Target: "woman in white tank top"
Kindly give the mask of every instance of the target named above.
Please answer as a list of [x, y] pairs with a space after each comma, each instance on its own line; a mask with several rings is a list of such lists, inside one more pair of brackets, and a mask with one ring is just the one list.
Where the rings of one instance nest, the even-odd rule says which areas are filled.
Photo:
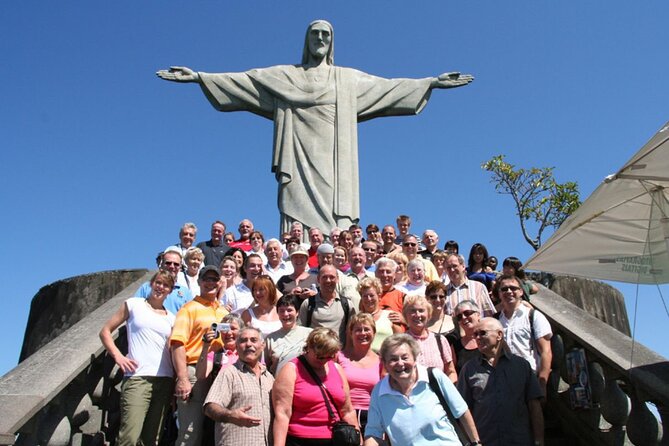
[[251, 306], [242, 313], [242, 319], [246, 324], [258, 329], [265, 336], [281, 328], [281, 323], [275, 305], [278, 299], [276, 286], [268, 275], [262, 275], [253, 281], [252, 290], [252, 294], [256, 303]]
[[[175, 282], [170, 273], [161, 271], [155, 274], [150, 282], [151, 292], [147, 298], [135, 297], [126, 300], [121, 307], [106, 323], [100, 332], [101, 341], [109, 354], [124, 373], [121, 394], [121, 419], [117, 444], [138, 444], [140, 439], [145, 445], [158, 443], [161, 428], [172, 398], [174, 384], [172, 364], [167, 342], [174, 324], [175, 316], [164, 308], [163, 304], [165, 299], [172, 290]], [[124, 355], [115, 344], [111, 333], [119, 327], [126, 322], [128, 345], [128, 353]]]

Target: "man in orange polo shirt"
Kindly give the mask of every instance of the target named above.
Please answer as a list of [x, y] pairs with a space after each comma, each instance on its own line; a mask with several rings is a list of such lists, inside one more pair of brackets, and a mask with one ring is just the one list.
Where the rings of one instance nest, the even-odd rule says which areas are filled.
[[[219, 286], [220, 272], [216, 266], [210, 265], [203, 268], [199, 274], [200, 295], [181, 307], [177, 314], [172, 333], [169, 341], [175, 371], [177, 378], [175, 389], [175, 394], [177, 398], [179, 429], [179, 434], [176, 445], [181, 446], [200, 446], [202, 437], [202, 428], [204, 417], [202, 410], [203, 403], [208, 391], [208, 383], [203, 380], [197, 380], [195, 374], [195, 366], [203, 348], [203, 335], [211, 329], [212, 322], [218, 323], [227, 313], [224, 307], [219, 305], [217, 294]], [[222, 349], [222, 341], [220, 337], [212, 341], [212, 349], [216, 351]]]

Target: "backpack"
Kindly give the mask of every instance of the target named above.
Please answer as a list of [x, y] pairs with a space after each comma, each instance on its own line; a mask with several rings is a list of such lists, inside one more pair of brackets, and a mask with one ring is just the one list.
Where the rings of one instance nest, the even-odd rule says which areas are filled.
[[[312, 317], [315, 310], [316, 304], [316, 296], [312, 296], [308, 298], [307, 317], [305, 327], [311, 327]], [[340, 295], [340, 301], [342, 308], [344, 312], [344, 334], [348, 323], [350, 307], [349, 308], [348, 298]], [[341, 339], [342, 344], [345, 344], [345, 340]]]

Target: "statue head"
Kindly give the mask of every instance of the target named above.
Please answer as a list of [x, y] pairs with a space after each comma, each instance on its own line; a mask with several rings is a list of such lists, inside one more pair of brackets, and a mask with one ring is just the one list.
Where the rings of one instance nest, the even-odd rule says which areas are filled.
[[[303, 65], [308, 64], [313, 57], [327, 57], [326, 61], [328, 65], [333, 65], [334, 47], [334, 41], [333, 28], [331, 24], [324, 20], [315, 20], [309, 24], [306, 32], [302, 60]], [[324, 35], [329, 33], [329, 39]]]

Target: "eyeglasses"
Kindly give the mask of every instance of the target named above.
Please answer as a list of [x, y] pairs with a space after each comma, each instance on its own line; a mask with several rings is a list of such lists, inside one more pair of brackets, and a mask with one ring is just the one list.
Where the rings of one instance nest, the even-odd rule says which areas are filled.
[[442, 300], [446, 298], [446, 296], [442, 294], [433, 294], [428, 296], [428, 299], [433, 300], [442, 299]]
[[479, 312], [472, 310], [466, 310], [460, 313], [461, 314], [456, 315], [456, 320], [459, 321], [460, 321], [471, 316], [472, 315]]
[[418, 246], [417, 245], [417, 243], [413, 242], [407, 242], [403, 243], [403, 246], [412, 247]]
[[494, 330], [478, 330], [473, 333], [474, 335], [474, 337], [482, 337], [486, 336], [488, 332], [492, 331]]
[[499, 290], [502, 292], [511, 291], [515, 292], [519, 290], [521, 290], [521, 288], [517, 286], [504, 286], [499, 288]]

